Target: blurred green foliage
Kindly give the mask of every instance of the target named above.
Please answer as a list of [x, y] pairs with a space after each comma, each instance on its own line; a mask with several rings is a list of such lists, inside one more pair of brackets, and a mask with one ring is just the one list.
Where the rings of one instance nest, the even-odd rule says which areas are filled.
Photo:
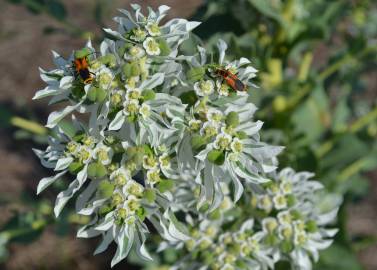
[[[229, 43], [228, 58], [248, 57], [260, 72], [257, 78], [258, 89], [250, 89], [252, 100], [260, 109], [256, 117], [266, 122], [262, 134], [269, 143], [287, 146], [279, 160], [282, 167], [288, 165], [297, 170], [307, 170], [315, 172], [317, 177], [332, 191], [344, 195], [344, 202], [340, 212], [338, 223], [340, 230], [333, 246], [324, 251], [316, 268], [323, 270], [330, 269], [356, 270], [363, 269], [353, 253], [376, 243], [376, 236], [363, 235], [354, 240], [350, 238], [345, 228], [348, 218], [345, 210], [347, 205], [365, 196], [369, 188], [368, 179], [365, 173], [377, 169], [377, 122], [376, 89], [372, 89], [377, 62], [377, 3], [371, 0], [349, 1], [307, 0], [207, 0], [191, 19], [203, 21], [193, 37], [183, 45], [184, 53], [192, 53], [195, 45], [204, 44], [210, 49], [220, 37]], [[46, 203], [33, 202], [33, 214], [17, 213], [2, 229], [0, 235], [0, 261], [7, 257], [6, 243], [23, 237], [30, 240], [31, 231], [37, 234], [49, 223], [54, 222], [50, 213], [46, 212]], [[13, 3], [22, 4], [36, 14], [45, 13], [56, 19], [70, 34], [85, 37], [88, 30], [79, 29], [67, 19], [67, 10], [60, 0], [7, 0]], [[2, 117], [31, 136], [21, 137], [39, 142], [41, 134], [34, 134], [36, 129], [43, 133], [42, 129], [16, 119], [4, 109], [0, 107]], [[102, 27], [103, 11], [107, 9], [108, 2], [96, 1], [93, 16], [98, 25]], [[165, 264], [175, 259], [175, 251], [168, 250], [157, 261]], [[65, 224], [77, 220], [69, 214], [59, 219]], [[277, 269], [287, 269], [286, 265], [280, 265]]]

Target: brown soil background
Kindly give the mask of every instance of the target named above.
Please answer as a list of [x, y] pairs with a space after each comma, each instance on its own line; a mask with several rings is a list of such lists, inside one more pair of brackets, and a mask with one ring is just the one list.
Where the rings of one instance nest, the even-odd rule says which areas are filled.
[[[52, 67], [50, 50], [53, 49], [67, 56], [74, 48], [81, 47], [85, 42], [80, 38], [75, 38], [63, 32], [46, 36], [43, 31], [46, 26], [60, 27], [60, 23], [45, 14], [35, 16], [22, 6], [15, 5], [0, 0], [0, 104], [11, 108], [16, 112], [24, 113], [32, 112], [36, 119], [46, 119], [48, 110], [44, 101], [32, 102], [31, 99], [37, 89], [41, 89], [43, 85], [39, 78], [38, 67], [48, 68]], [[39, 240], [29, 245], [15, 244], [10, 245], [10, 259], [0, 268], [12, 270], [35, 269], [75, 269], [84, 270], [107, 269], [111, 255], [107, 253], [93, 257], [92, 252], [96, 241], [76, 239], [73, 232], [70, 237], [59, 237], [55, 235], [52, 229], [47, 229]], [[35, 194], [37, 183], [41, 177], [48, 175], [41, 167], [31, 151], [31, 143], [15, 141], [13, 129], [0, 130], [0, 198], [18, 198], [25, 189]], [[377, 209], [377, 186], [373, 180], [377, 178], [377, 173], [370, 174], [371, 184], [370, 195], [348, 209], [349, 220], [348, 227], [352, 237], [362, 235], [377, 235]], [[76, 24], [86, 29], [90, 29], [98, 34], [100, 30], [93, 18], [94, 6], [95, 1], [70, 0], [64, 2], [68, 10], [69, 18]], [[197, 0], [175, 0], [151, 1], [131, 1], [155, 7], [163, 3], [172, 7], [170, 17], [189, 17], [203, 1]], [[367, 270], [377, 269], [377, 246], [373, 246], [359, 252], [358, 256]], [[105, 18], [111, 18], [117, 14], [116, 7], [127, 8], [129, 1], [110, 1]], [[5, 206], [0, 206], [0, 225], [8, 220], [12, 210], [21, 207], [15, 203]], [[122, 264], [115, 269], [134, 269], [133, 267]], [[103, 23], [109, 26], [115, 26], [111, 20], [107, 20]]]

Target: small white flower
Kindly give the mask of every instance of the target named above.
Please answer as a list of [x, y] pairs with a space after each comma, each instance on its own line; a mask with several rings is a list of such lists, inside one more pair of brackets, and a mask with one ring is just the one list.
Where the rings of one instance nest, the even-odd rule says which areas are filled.
[[282, 191], [283, 194], [291, 194], [293, 189], [292, 183], [289, 181], [285, 181], [281, 182], [279, 186], [281, 191]]
[[234, 137], [231, 143], [230, 147], [233, 153], [241, 153], [243, 150], [243, 144], [241, 140], [236, 137]]
[[141, 47], [136, 45], [132, 47], [131, 47], [128, 52], [124, 54], [124, 59], [127, 60], [132, 60], [139, 59], [145, 55], [145, 50]]
[[200, 134], [203, 136], [208, 138], [211, 137], [215, 136], [218, 132], [218, 127], [211, 122], [205, 122], [200, 130]]
[[94, 157], [104, 165], [109, 165], [111, 162], [113, 154], [113, 149], [107, 146], [102, 143], [101, 143], [97, 145], [94, 151]]
[[81, 146], [79, 149], [78, 153], [77, 151], [77, 157], [81, 163], [86, 164], [87, 164], [92, 160], [93, 156], [93, 150], [90, 148], [86, 146]]
[[113, 106], [117, 106], [121, 104], [123, 102], [124, 92], [125, 91], [120, 90], [116, 90], [114, 91], [113, 91], [110, 97], [110, 101]]
[[194, 89], [197, 95], [200, 96], [207, 96], [213, 93], [214, 91], [214, 84], [212, 80], [201, 80], [203, 81], [196, 82], [194, 85]]
[[170, 164], [170, 155], [169, 157], [168, 153], [163, 153], [159, 158], [159, 163], [161, 168], [164, 169], [169, 169], [171, 165]]
[[268, 212], [270, 212], [273, 206], [272, 202], [269, 196], [267, 195], [262, 195], [257, 197], [258, 199], [257, 204], [258, 208], [259, 208]]
[[130, 115], [134, 115], [138, 113], [139, 109], [139, 101], [134, 99], [129, 99], [131, 100], [126, 100], [123, 105], [124, 107], [123, 111], [126, 116]]
[[214, 148], [217, 149], [222, 150], [226, 150], [228, 149], [230, 144], [232, 141], [232, 137], [230, 135], [221, 133], [217, 135], [215, 140], [214, 143]]
[[161, 51], [161, 50], [158, 43], [157, 44], [156, 40], [150, 37], [147, 37], [143, 43], [143, 46], [145, 49], [147, 53], [147, 54], [152, 55], [160, 55]]
[[227, 153], [227, 159], [232, 162], [235, 162], [239, 160], [240, 155], [238, 153], [230, 152], [231, 153]]
[[137, 182], [133, 180], [129, 180], [126, 185], [125, 187], [125, 191], [129, 194], [133, 195], [137, 197], [141, 197], [143, 193], [144, 189], [144, 187], [140, 184]]
[[153, 169], [151, 169], [147, 171], [147, 182], [151, 185], [157, 184], [161, 180], [160, 175], [160, 170], [157, 168]]
[[139, 88], [135, 88], [125, 87], [127, 88], [126, 97], [127, 100], [138, 100], [141, 96], [141, 90]]
[[161, 35], [161, 31], [160, 28], [157, 23], [151, 22], [146, 25], [146, 28], [148, 32], [151, 36], [157, 36]]
[[127, 182], [131, 180], [131, 175], [130, 171], [122, 167], [116, 170], [117, 171], [112, 172], [110, 176], [110, 180], [114, 181], [116, 185], [122, 186], [126, 184]]
[[190, 131], [195, 132], [199, 130], [201, 126], [202, 122], [200, 120], [192, 119], [190, 120], [188, 126], [189, 124]]
[[207, 118], [208, 120], [213, 122], [217, 124], [220, 123], [223, 118], [223, 113], [220, 111], [216, 109], [212, 108], [210, 108], [207, 113]]
[[300, 232], [295, 231], [294, 238], [294, 244], [298, 246], [302, 246], [303, 245], [308, 241], [308, 237], [305, 231], [298, 231]]
[[98, 75], [96, 75], [96, 79], [99, 83], [99, 86], [105, 89], [107, 89], [113, 81], [113, 75], [111, 71], [111, 70], [106, 67], [102, 68], [101, 68]]
[[287, 200], [285, 196], [284, 195], [284, 194], [279, 193], [277, 194], [273, 197], [273, 201], [275, 208], [276, 209], [278, 210], [283, 209], [287, 207]]
[[143, 160], [143, 168], [148, 170], [152, 169], [156, 169], [158, 167], [158, 163], [155, 157], [147, 155], [144, 155]]
[[220, 209], [224, 211], [226, 211], [232, 208], [233, 207], [233, 203], [230, 197], [229, 196], [225, 196], [221, 204], [220, 205]]
[[140, 81], [140, 77], [138, 76], [134, 76], [132, 77], [126, 78], [126, 80], [125, 84], [126, 88], [131, 88], [129, 89], [136, 88], [136, 84]]
[[133, 40], [139, 42], [143, 41], [146, 37], [147, 36], [147, 32], [143, 30], [140, 28], [136, 28], [132, 30], [132, 35], [129, 37]]
[[279, 212], [277, 216], [278, 219], [280, 224], [291, 224], [292, 222], [292, 217], [289, 211], [281, 211], [283, 212]]
[[142, 115], [143, 119], [145, 119], [149, 118], [151, 110], [150, 106], [144, 103], [143, 103], [139, 110], [139, 114]]
[[284, 240], [290, 240], [292, 238], [293, 234], [293, 230], [292, 226], [288, 224], [286, 224], [279, 226], [279, 230], [278, 228], [279, 233], [279, 237]]
[[137, 197], [133, 195], [129, 195], [126, 200], [125, 203], [126, 209], [128, 209], [130, 213], [135, 213], [135, 211], [139, 209], [140, 205], [140, 201]]
[[74, 156], [76, 156], [76, 155], [78, 152], [80, 148], [80, 144], [74, 141], [70, 141], [67, 145], [66, 147], [67, 151], [67, 154]]
[[97, 142], [97, 139], [92, 136], [85, 136], [82, 140], [83, 145], [89, 147], [89, 148], [93, 148]]
[[262, 226], [264, 231], [270, 234], [274, 232], [278, 227], [278, 223], [276, 219], [271, 217], [267, 217], [262, 220]]

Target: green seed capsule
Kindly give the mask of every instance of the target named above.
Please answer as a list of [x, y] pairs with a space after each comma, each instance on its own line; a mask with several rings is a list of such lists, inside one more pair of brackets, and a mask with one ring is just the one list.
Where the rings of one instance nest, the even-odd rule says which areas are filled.
[[161, 180], [163, 181], [159, 182], [157, 187], [159, 190], [159, 191], [163, 193], [164, 192], [172, 189], [174, 185], [174, 181], [169, 179], [165, 179], [167, 180]]
[[223, 151], [217, 150], [212, 150], [208, 153], [207, 158], [208, 160], [213, 163], [217, 165], [222, 165], [224, 163], [225, 159], [225, 153], [224, 155]]
[[202, 148], [207, 144], [207, 141], [203, 136], [195, 134], [195, 135], [192, 136], [191, 141], [191, 145], [193, 149], [193, 150], [198, 151]]
[[155, 92], [152, 90], [147, 90], [149, 89], [145, 90], [142, 93], [142, 94], [144, 101], [150, 100], [154, 100], [155, 98]]
[[89, 88], [87, 95], [87, 97], [90, 101], [95, 102], [97, 98], [97, 90], [98, 88], [97, 87], [93, 87], [93, 86]]
[[152, 189], [145, 189], [144, 192], [143, 196], [149, 203], [153, 203], [154, 202], [156, 198], [156, 194], [154, 190]]
[[100, 178], [105, 176], [107, 174], [107, 170], [105, 166], [103, 164], [99, 163], [97, 163], [96, 170], [96, 176]]
[[76, 174], [83, 168], [83, 164], [79, 162], [74, 162], [70, 164], [68, 168], [70, 173], [75, 175]]
[[122, 67], [123, 74], [127, 77], [125, 78], [128, 78], [132, 77], [132, 65], [129, 63], [125, 64]]
[[96, 94], [96, 99], [99, 103], [100, 102], [104, 101], [107, 95], [107, 91], [106, 91], [102, 88], [98, 88]]
[[195, 91], [192, 90], [184, 93], [180, 95], [180, 98], [183, 104], [189, 104], [187, 105], [192, 106], [197, 102], [198, 98], [195, 92]]
[[90, 164], [89, 164], [87, 172], [89, 177], [95, 178], [97, 173], [96, 171], [97, 169], [96, 163], [92, 163]]
[[100, 197], [105, 198], [110, 198], [112, 195], [114, 191], [114, 187], [115, 188], [113, 184], [106, 180], [103, 181], [102, 180], [98, 187], [98, 192], [100, 196]]

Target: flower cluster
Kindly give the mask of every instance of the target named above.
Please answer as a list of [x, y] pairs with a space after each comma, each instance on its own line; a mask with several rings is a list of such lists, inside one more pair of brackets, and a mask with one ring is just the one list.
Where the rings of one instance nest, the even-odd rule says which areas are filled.
[[[311, 269], [311, 258], [318, 261], [318, 251], [327, 248], [331, 243], [337, 229], [326, 228], [331, 223], [336, 215], [340, 202], [338, 197], [334, 195], [326, 195], [332, 200], [320, 201], [323, 197], [323, 186], [317, 181], [309, 180], [312, 174], [304, 172], [296, 173], [289, 167], [271, 175], [272, 179], [257, 190], [251, 189], [245, 192], [244, 200], [236, 205], [228, 204], [225, 200], [221, 207], [209, 215], [202, 215], [198, 220], [187, 214], [187, 221], [190, 226], [190, 234], [191, 238], [183, 243], [161, 243], [160, 250], [172, 246], [183, 250], [184, 254], [190, 254], [174, 264], [174, 269], [212, 269], [216, 270], [249, 269], [274, 269], [275, 264], [279, 261], [289, 261], [293, 269]], [[194, 220], [200, 223], [193, 223]]]
[[[34, 99], [51, 97], [50, 104], [66, 102], [66, 108], [50, 114], [46, 126], [53, 130], [46, 151], [34, 150], [44, 166], [52, 169], [57, 173], [40, 181], [37, 192], [41, 192], [63, 176], [71, 179], [67, 189], [58, 194], [54, 210], [57, 217], [70, 199], [76, 197], [76, 213], [92, 217], [91, 221], [78, 231], [78, 237], [103, 237], [95, 253], [104, 252], [113, 240], [118, 246], [112, 261], [112, 266], [127, 257], [132, 247], [142, 259], [151, 260], [146, 247], [147, 236], [152, 225], [163, 239], [160, 249], [175, 245], [188, 253], [195, 251], [194, 256], [187, 256], [174, 267], [181, 269], [198, 265], [207, 269], [228, 269], [273, 268], [274, 263], [281, 259], [289, 259], [296, 265], [307, 267], [310, 263], [309, 257], [317, 258], [317, 250], [328, 245], [334, 232], [324, 229], [323, 225], [327, 224], [335, 215], [322, 219], [321, 213], [313, 210], [313, 190], [321, 187], [317, 182], [307, 181], [309, 174], [292, 172], [289, 168], [276, 175], [277, 157], [283, 148], [262, 143], [259, 133], [263, 123], [254, 119], [255, 105], [250, 102], [249, 95], [256, 72], [245, 57], [231, 63], [225, 59], [226, 44], [221, 39], [218, 43], [218, 59], [210, 59], [206, 50], [200, 46], [195, 56], [180, 55], [180, 45], [200, 23], [175, 18], [162, 25], [161, 22], [169, 8], [161, 5], [156, 12], [150, 8], [148, 16], [142, 15], [140, 5], [132, 5], [133, 13], [120, 9], [124, 16], [114, 18], [119, 26], [117, 30], [105, 29], [109, 36], [99, 45], [99, 52], [88, 42], [84, 48], [76, 51], [67, 59], [54, 52], [55, 69], [48, 71], [41, 70], [41, 77], [48, 87], [37, 92]], [[82, 113], [89, 117], [75, 117]], [[70, 114], [72, 121], [66, 120]]]

